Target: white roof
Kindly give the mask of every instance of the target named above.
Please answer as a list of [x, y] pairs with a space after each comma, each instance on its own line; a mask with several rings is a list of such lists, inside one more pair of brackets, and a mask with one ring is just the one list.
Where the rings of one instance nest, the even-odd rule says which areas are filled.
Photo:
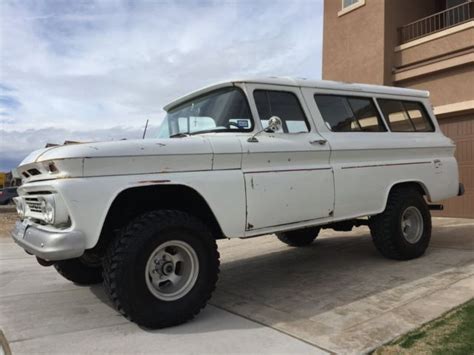
[[382, 94], [429, 98], [429, 92], [427, 91], [387, 86], [356, 83], [351, 83], [323, 80], [315, 80], [302, 78], [280, 77], [252, 77], [226, 81], [211, 85], [195, 91], [174, 100], [165, 106], [163, 110], [167, 110], [192, 98], [213, 90], [234, 85], [234, 83], [251, 83], [271, 85], [291, 86], [298, 87], [317, 88], [322, 89], [348, 91], [359, 91], [376, 94]]

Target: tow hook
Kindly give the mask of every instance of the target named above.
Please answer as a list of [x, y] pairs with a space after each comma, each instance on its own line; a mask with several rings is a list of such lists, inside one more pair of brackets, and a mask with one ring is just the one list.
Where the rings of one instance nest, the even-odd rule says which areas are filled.
[[50, 266], [54, 264], [54, 261], [47, 260], [37, 257], [36, 258], [37, 260], [40, 265], [45, 267]]

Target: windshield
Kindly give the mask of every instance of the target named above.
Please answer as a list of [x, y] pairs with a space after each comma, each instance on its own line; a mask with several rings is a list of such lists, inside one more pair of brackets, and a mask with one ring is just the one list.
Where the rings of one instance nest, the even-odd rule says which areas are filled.
[[253, 120], [247, 100], [244, 94], [239, 88], [232, 87], [215, 91], [195, 98], [170, 110], [167, 114], [160, 128], [159, 134], [159, 138], [166, 138], [174, 136], [211, 132], [245, 132], [252, 131], [253, 127]]

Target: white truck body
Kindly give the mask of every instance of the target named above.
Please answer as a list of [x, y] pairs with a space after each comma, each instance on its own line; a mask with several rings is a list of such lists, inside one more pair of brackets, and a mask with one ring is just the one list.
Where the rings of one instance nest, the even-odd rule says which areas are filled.
[[[16, 174], [24, 179], [18, 191], [23, 222], [18, 222], [14, 235], [15, 241], [28, 251], [44, 259], [57, 260], [78, 257], [98, 244], [108, 214], [114, 202], [124, 191], [147, 187], [184, 186], [196, 192], [207, 204], [219, 226], [223, 237], [250, 237], [376, 215], [384, 211], [390, 190], [399, 183], [416, 183], [431, 203], [458, 195], [459, 189], [458, 169], [454, 154], [455, 147], [452, 141], [443, 135], [433, 114], [428, 93], [423, 91], [368, 85], [320, 81], [269, 78], [231, 81], [207, 87], [177, 100], [164, 107], [168, 111], [192, 99], [224, 88], [237, 87], [245, 94], [253, 119], [253, 130], [244, 132], [214, 132], [173, 138], [134, 140], [79, 144], [48, 148], [32, 153], [16, 168]], [[326, 124], [314, 95], [342, 95], [350, 97], [367, 98], [373, 102], [387, 130], [379, 132], [335, 132]], [[290, 133], [264, 132], [253, 93], [258, 90], [265, 90], [291, 93], [297, 98], [309, 125], [307, 132]], [[432, 124], [432, 132], [392, 132], [378, 102], [383, 99], [417, 102], [422, 105]], [[47, 223], [40, 205], [43, 198], [52, 199], [55, 223]], [[257, 133], [257, 143], [248, 140]]]

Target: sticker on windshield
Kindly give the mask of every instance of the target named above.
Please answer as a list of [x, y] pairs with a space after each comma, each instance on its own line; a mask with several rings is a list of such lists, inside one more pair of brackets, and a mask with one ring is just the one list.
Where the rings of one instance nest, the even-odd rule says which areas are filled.
[[239, 128], [247, 128], [249, 127], [249, 123], [248, 120], [237, 120], [237, 124]]

